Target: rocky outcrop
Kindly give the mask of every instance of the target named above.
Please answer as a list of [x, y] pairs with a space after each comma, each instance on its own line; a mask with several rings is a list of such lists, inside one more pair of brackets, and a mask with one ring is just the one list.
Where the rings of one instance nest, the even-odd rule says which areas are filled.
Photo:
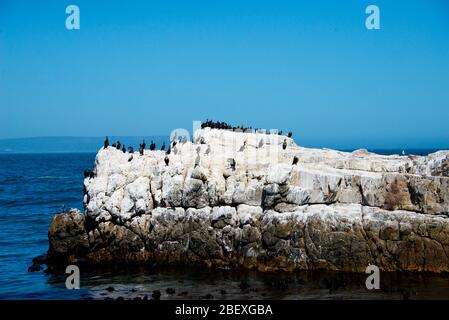
[[54, 216], [49, 229], [49, 261], [93, 264], [116, 263], [194, 264], [240, 266], [265, 270], [324, 269], [350, 271], [364, 271], [367, 265], [374, 264], [384, 270], [449, 271], [449, 152], [442, 151], [426, 156], [382, 156], [359, 150], [351, 153], [298, 147], [290, 138], [280, 135], [236, 132], [206, 128], [197, 131], [192, 142], [179, 142], [171, 149], [168, 166], [164, 161], [165, 151], [147, 151], [141, 156], [136, 153], [130, 162], [130, 155], [113, 148], [101, 149], [97, 155], [93, 178], [85, 178], [85, 213], [74, 211]]

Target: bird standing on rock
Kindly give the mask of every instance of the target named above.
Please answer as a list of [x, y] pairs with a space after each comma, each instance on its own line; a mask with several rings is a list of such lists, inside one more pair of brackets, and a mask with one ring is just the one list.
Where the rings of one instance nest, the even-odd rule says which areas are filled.
[[125, 153], [126, 153], [126, 149], [124, 143], [122, 146], [122, 152]]
[[160, 150], [163, 151], [165, 150], [165, 146], [166, 148], [165, 141], [162, 145]]
[[294, 156], [293, 160], [292, 165], [297, 165], [299, 159], [295, 156]]
[[134, 150], [132, 146], [128, 147], [128, 151], [130, 154], [130, 158], [129, 156], [128, 162], [132, 161], [133, 160], [133, 156]]
[[153, 141], [151, 141], [150, 148], [151, 151], [154, 151], [156, 147], [156, 146]]
[[116, 146], [116, 147], [119, 151], [121, 149], [121, 145], [120, 141], [117, 141]]
[[283, 150], [285, 150], [287, 147], [287, 141], [285, 138], [282, 145]]
[[104, 149], [107, 149], [109, 145], [109, 140], [107, 135], [104, 142]]
[[169, 157], [166, 155], [164, 159], [165, 165], [168, 166], [169, 164]]
[[139, 154], [142, 155], [144, 154], [144, 149], [142, 144], [139, 144]]
[[291, 138], [292, 137], [292, 133], [290, 130], [287, 135], [288, 138]]

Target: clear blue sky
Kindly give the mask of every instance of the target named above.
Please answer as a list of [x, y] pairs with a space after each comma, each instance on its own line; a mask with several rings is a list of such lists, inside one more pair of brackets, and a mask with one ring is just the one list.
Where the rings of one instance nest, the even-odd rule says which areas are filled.
[[[298, 144], [307, 146], [388, 148], [393, 147], [449, 147], [449, 2], [444, 0], [400, 1], [255, 1], [235, 0], [211, 1], [121, 1], [107, 0], [40, 1], [0, 0], [0, 138], [40, 136], [129, 136], [168, 135], [171, 129], [181, 127], [191, 130], [191, 121], [210, 118], [259, 127], [293, 130]], [[65, 28], [65, 7], [70, 4], [78, 4], [81, 12], [81, 30], [69, 31]], [[379, 5], [381, 12], [381, 30], [375, 31], [365, 29], [365, 7], [370, 4]]]

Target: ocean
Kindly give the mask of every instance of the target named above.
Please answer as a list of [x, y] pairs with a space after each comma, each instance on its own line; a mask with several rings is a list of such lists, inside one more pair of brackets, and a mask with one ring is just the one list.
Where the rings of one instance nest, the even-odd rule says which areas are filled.
[[[237, 270], [197, 268], [193, 267], [178, 268], [119, 270], [81, 270], [81, 290], [66, 290], [65, 285], [65, 274], [51, 275], [44, 270], [36, 272], [27, 271], [34, 257], [44, 254], [48, 248], [47, 231], [52, 215], [57, 214], [63, 208], [82, 208], [83, 170], [94, 166], [95, 153], [70, 153], [0, 154], [0, 299], [112, 299], [121, 296], [127, 298], [150, 298], [153, 290], [161, 290], [162, 299], [193, 299], [202, 298], [239, 299], [371, 299], [434, 298], [449, 299], [449, 275], [415, 274], [382, 274], [380, 291], [368, 291], [364, 285], [366, 276], [362, 274], [346, 274], [326, 272], [270, 273]], [[415, 150], [414, 153], [425, 154], [433, 150]], [[391, 150], [387, 153], [401, 153], [402, 150]], [[174, 292], [167, 292], [167, 288], [173, 288]]]

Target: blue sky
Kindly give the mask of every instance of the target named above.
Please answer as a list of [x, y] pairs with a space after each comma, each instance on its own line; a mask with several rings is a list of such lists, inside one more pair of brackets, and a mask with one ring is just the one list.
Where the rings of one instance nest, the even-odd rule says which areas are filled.
[[[449, 147], [449, 3], [443, 0], [419, 1], [236, 1], [232, 0], [220, 1], [42, 1], [0, 0], [0, 138], [47, 136], [129, 136], [168, 135], [173, 128], [191, 128], [191, 121], [210, 118], [257, 127], [293, 130], [298, 144], [307, 146], [349, 148], [366, 147], [370, 148]], [[81, 12], [81, 30], [68, 31], [65, 27], [65, 7], [70, 4], [78, 5]], [[370, 3], [380, 7], [381, 30], [365, 29], [365, 9]]]

